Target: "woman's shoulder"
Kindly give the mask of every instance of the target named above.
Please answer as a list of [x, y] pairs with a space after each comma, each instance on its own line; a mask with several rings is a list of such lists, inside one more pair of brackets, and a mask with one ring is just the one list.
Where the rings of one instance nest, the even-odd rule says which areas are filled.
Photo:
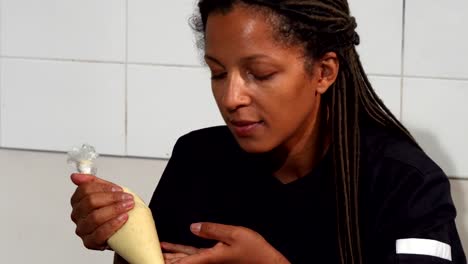
[[408, 137], [399, 132], [396, 132], [386, 128], [375, 125], [373, 126], [369, 126], [362, 129], [361, 137], [362, 143], [362, 150], [365, 166], [386, 168], [391, 167], [406, 171], [411, 174], [422, 176], [437, 173], [444, 175], [443, 171], [437, 163], [426, 153], [422, 147]]
[[190, 156], [194, 158], [213, 157], [240, 155], [242, 151], [229, 129], [225, 126], [213, 126], [215, 127], [210, 127], [194, 130], [183, 135], [184, 136], [179, 137], [174, 147], [173, 153], [182, 153], [186, 156]]
[[199, 140], [219, 140], [223, 141], [227, 139], [232, 139], [233, 137], [229, 130], [227, 126], [223, 125], [219, 125], [221, 126], [215, 126], [202, 128], [190, 131], [180, 137], [186, 140], [198, 141]]
[[362, 196], [367, 202], [367, 207], [380, 211], [384, 210], [390, 212], [396, 217], [408, 215], [413, 215], [414, 219], [418, 219], [428, 212], [427, 204], [431, 204], [433, 209], [439, 212], [441, 220], [453, 219], [455, 212], [450, 191], [450, 182], [444, 171], [418, 144], [407, 138], [384, 128], [374, 127], [362, 132], [362, 156], [361, 169], [362, 173], [361, 178]]
[[214, 127], [209, 127], [193, 130], [181, 136], [177, 141], [181, 142], [185, 145], [197, 146], [198, 147], [211, 148], [222, 145], [223, 146], [236, 145], [235, 139], [232, 134], [229, 130], [227, 126], [212, 126]]

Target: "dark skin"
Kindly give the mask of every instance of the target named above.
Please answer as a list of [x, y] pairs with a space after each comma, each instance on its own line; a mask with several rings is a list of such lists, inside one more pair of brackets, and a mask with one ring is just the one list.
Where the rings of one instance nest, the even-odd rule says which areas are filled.
[[[206, 27], [206, 61], [213, 75], [212, 87], [215, 100], [224, 119], [239, 144], [245, 151], [253, 153], [269, 153], [280, 158], [274, 176], [286, 184], [301, 177], [313, 168], [323, 155], [324, 150], [317, 147], [325, 145], [318, 141], [328, 139], [320, 136], [319, 118], [321, 97], [335, 81], [339, 70], [339, 63], [336, 53], [330, 52], [312, 62], [309, 67], [305, 67], [303, 47], [287, 45], [274, 39], [274, 30], [263, 14], [238, 4], [228, 14], [214, 13], [209, 16]], [[196, 223], [191, 226], [192, 234], [205, 238], [219, 241], [213, 248], [199, 249], [186, 245], [178, 245], [165, 242], [161, 242], [166, 263], [190, 264], [213, 263], [290, 263], [258, 233], [245, 227], [224, 225], [216, 223]], [[123, 194], [117, 185], [92, 176], [72, 175], [72, 181], [79, 186], [72, 198], [72, 219], [77, 225], [77, 235], [81, 237], [86, 247], [92, 249], [104, 249], [108, 238], [125, 223], [128, 211], [131, 207], [124, 207]], [[116, 256], [114, 263], [126, 263], [122, 258]]]
[[80, 174], [71, 174], [71, 180], [78, 186], [71, 198], [72, 211], [71, 216], [72, 221], [76, 224], [76, 233], [82, 240], [85, 247], [91, 249], [103, 250], [107, 248], [107, 239], [121, 227], [125, 223], [128, 218], [127, 212], [132, 209], [134, 205], [133, 196], [123, 192], [122, 188], [110, 182], [98, 178], [92, 175]]
[[[335, 53], [327, 53], [320, 60], [313, 62], [311, 68], [306, 70], [303, 47], [278, 43], [274, 38], [274, 30], [263, 14], [238, 4], [232, 11], [225, 15], [216, 13], [209, 16], [206, 27], [206, 43], [205, 58], [214, 78], [212, 82], [213, 94], [223, 118], [239, 144], [246, 152], [259, 153], [271, 152], [272, 156], [281, 157], [275, 176], [284, 182], [292, 181], [306, 174], [322, 156], [321, 149], [317, 148], [319, 137], [319, 114], [321, 94], [325, 93], [335, 80], [338, 72], [338, 60]], [[236, 131], [244, 129], [235, 122], [241, 120], [255, 122], [248, 135], [236, 133]]]

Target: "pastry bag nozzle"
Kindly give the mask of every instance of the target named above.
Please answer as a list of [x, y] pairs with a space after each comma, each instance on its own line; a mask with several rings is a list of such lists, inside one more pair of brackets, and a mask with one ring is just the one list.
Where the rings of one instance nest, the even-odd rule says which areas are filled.
[[68, 153], [68, 157], [67, 162], [73, 165], [79, 173], [88, 174], [96, 174], [97, 170], [95, 163], [95, 161], [99, 155], [98, 155], [93, 146], [84, 143], [81, 147], [75, 147]]

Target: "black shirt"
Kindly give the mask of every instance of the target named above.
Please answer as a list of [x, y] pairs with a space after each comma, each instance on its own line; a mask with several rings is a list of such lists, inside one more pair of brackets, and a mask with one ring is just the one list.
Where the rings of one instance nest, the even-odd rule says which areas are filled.
[[[180, 138], [175, 145], [172, 156], [153, 195], [150, 205], [156, 224], [160, 240], [199, 247], [209, 247], [216, 243], [195, 236], [190, 232], [189, 225], [196, 222], [211, 222], [248, 227], [259, 233], [293, 264], [310, 263], [339, 263], [336, 227], [336, 206], [333, 182], [330, 171], [332, 158], [327, 154], [319, 164], [307, 175], [288, 184], [283, 184], [273, 176], [270, 168], [261, 154], [248, 154], [241, 149], [228, 129], [223, 126], [194, 131]], [[366, 127], [361, 130], [360, 221], [365, 263], [467, 263], [454, 222], [456, 212], [451, 198], [449, 182], [442, 170], [419, 148], [407, 140], [393, 135], [382, 128]], [[448, 255], [437, 256], [434, 246], [450, 246], [451, 262]], [[422, 247], [423, 252], [417, 250], [407, 245], [415, 243]], [[401, 251], [397, 253], [397, 239]]]

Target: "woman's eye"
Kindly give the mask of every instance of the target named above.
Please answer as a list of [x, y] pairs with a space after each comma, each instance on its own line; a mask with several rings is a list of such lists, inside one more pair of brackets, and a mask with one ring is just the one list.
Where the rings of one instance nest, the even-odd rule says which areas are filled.
[[228, 73], [225, 72], [221, 73], [217, 74], [219, 73], [214, 74], [216, 73], [212, 73], [211, 78], [211, 80], [219, 80], [225, 78], [227, 74]]
[[275, 74], [275, 72], [271, 73], [265, 74], [259, 74], [249, 73], [250, 76], [254, 79], [258, 81], [267, 81], [271, 79], [272, 79], [272, 78]]

